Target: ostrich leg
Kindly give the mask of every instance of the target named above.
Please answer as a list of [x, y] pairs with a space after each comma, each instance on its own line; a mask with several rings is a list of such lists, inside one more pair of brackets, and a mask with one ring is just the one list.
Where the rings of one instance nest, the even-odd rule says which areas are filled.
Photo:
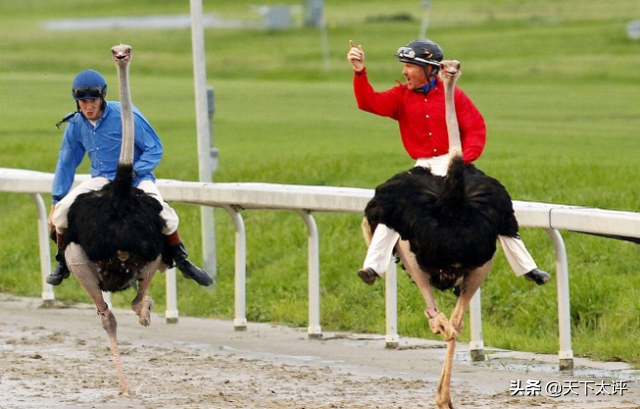
[[455, 335], [449, 338], [444, 334], [447, 341], [447, 352], [443, 366], [441, 376], [436, 395], [436, 404], [441, 409], [454, 409], [450, 394], [450, 385], [455, 345], [458, 335], [463, 329], [463, 321], [464, 315], [473, 296], [488, 274], [491, 268], [492, 260], [489, 260], [487, 263], [471, 272], [465, 279], [461, 287], [461, 293], [454, 309], [451, 315], [450, 322], [455, 331]]
[[109, 338], [120, 385], [120, 395], [129, 395], [128, 385], [121, 364], [119, 351], [117, 343], [117, 323], [115, 317], [104, 300], [102, 292], [99, 287], [99, 279], [94, 264], [90, 262], [81, 246], [75, 243], [71, 243], [66, 247], [65, 255], [69, 269], [91, 297], [97, 307], [98, 315], [100, 315], [103, 327]]
[[117, 323], [114, 315], [105, 303], [105, 312], [98, 309], [98, 313], [101, 317], [103, 327], [107, 333], [109, 338], [120, 385], [119, 396], [130, 396], [131, 392], [129, 391], [128, 386], [121, 363], [119, 351], [117, 343]]
[[369, 246], [371, 242], [373, 233], [369, 223], [366, 217], [364, 217], [362, 222], [361, 223], [361, 228], [366, 245]]
[[[396, 246], [396, 251], [402, 262], [407, 272], [415, 283], [420, 291], [426, 304], [427, 310], [435, 308], [437, 312], [437, 307], [429, 279], [428, 274], [421, 270], [416, 260], [414, 253], [410, 249], [408, 241], [400, 240]], [[435, 317], [429, 319], [429, 326], [434, 334], [442, 333], [446, 340], [457, 336], [457, 332], [444, 313], [438, 312]]]
[[[431, 285], [430, 285], [427, 273], [421, 270], [416, 260], [414, 253], [410, 249], [409, 241], [399, 240], [395, 247], [396, 252], [407, 272], [418, 287], [425, 301], [427, 309], [437, 308]], [[452, 326], [444, 313], [439, 313], [435, 318], [429, 320], [429, 324], [432, 331], [435, 334], [441, 333], [446, 334], [444, 338], [450, 338], [452, 334], [456, 332]], [[361, 224], [362, 233], [367, 246], [371, 244], [372, 233], [371, 228], [365, 216]]]
[[151, 321], [151, 312], [154, 306], [154, 302], [152, 298], [146, 294], [148, 288], [156, 272], [161, 266], [160, 256], [156, 261], [146, 265], [140, 273], [143, 278], [138, 284], [138, 292], [131, 304], [132, 310], [138, 315], [140, 324], [146, 327], [150, 325]]
[[447, 350], [442, 370], [440, 382], [439, 382], [436, 395], [436, 403], [439, 409], [455, 409], [451, 400], [450, 391], [450, 385], [453, 361], [453, 359], [455, 350], [456, 338], [447, 341]]

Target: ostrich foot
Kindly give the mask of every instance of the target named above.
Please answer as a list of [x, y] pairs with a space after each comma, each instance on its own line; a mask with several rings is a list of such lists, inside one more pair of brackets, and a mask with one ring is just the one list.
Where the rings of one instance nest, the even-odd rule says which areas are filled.
[[447, 341], [453, 340], [457, 340], [460, 332], [456, 326], [451, 323], [448, 319], [444, 313], [440, 312], [436, 317], [429, 319], [429, 324], [430, 328], [434, 334], [442, 334], [443, 338]]
[[127, 397], [125, 398], [131, 397], [136, 394], [134, 392], [128, 389], [124, 389], [123, 391], [122, 388], [119, 392], [118, 396], [121, 397]]
[[436, 395], [436, 405], [441, 409], [455, 409], [455, 408], [450, 397], [449, 393], [444, 394], [443, 392], [442, 395], [439, 389]]
[[441, 379], [441, 380], [438, 386], [437, 392], [435, 397], [436, 405], [441, 409], [455, 409], [451, 399], [450, 390], [450, 380]]
[[132, 302], [132, 309], [139, 317], [139, 323], [147, 328], [151, 323], [151, 312], [154, 306], [154, 300], [149, 296], [145, 295], [141, 301], [137, 301]]
[[451, 375], [456, 341], [454, 340], [449, 340], [447, 344], [447, 350], [440, 380], [435, 398], [438, 408], [443, 409], [455, 409], [451, 399], [450, 392]]

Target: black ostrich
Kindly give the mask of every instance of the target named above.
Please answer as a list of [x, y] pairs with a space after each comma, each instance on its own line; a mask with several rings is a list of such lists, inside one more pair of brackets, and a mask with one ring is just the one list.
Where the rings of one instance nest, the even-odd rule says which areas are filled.
[[100, 190], [79, 195], [71, 207], [68, 215], [69, 225], [67, 230], [65, 256], [70, 270], [86, 290], [94, 301], [102, 320], [102, 324], [109, 337], [119, 379], [121, 396], [129, 393], [120, 361], [116, 335], [117, 323], [115, 317], [104, 300], [102, 291], [115, 292], [125, 290], [133, 285], [137, 287], [137, 294], [132, 303], [132, 308], [139, 317], [140, 325], [149, 326], [154, 301], [145, 293], [156, 271], [166, 269], [161, 259], [164, 240], [161, 232], [165, 223], [160, 214], [162, 207], [159, 202], [139, 189], [132, 187], [133, 175], [134, 140], [133, 114], [128, 82], [128, 67], [131, 57], [131, 47], [126, 44], [112, 47], [113, 58], [118, 70], [122, 116], [123, 136], [121, 154], [115, 179]]
[[[435, 176], [427, 169], [418, 167], [396, 175], [376, 189], [374, 198], [368, 203], [365, 212], [366, 218], [363, 224], [366, 239], [380, 222], [399, 232], [402, 239], [396, 249], [407, 270], [420, 289], [428, 307], [426, 312], [433, 333], [441, 333], [448, 342], [447, 354], [436, 398], [437, 407], [444, 409], [452, 409], [453, 405], [450, 397], [450, 381], [455, 342], [463, 327], [463, 316], [473, 296], [489, 272], [499, 235], [517, 237], [518, 229], [510, 196], [504, 187], [496, 180], [486, 175], [474, 166], [463, 162], [459, 130], [455, 110], [453, 94], [455, 82], [460, 74], [458, 61], [442, 61], [440, 72], [445, 88], [446, 117], [449, 136], [449, 165], [446, 177]], [[433, 297], [432, 286], [444, 290], [456, 287], [460, 293], [449, 322], [444, 314], [438, 311]]]

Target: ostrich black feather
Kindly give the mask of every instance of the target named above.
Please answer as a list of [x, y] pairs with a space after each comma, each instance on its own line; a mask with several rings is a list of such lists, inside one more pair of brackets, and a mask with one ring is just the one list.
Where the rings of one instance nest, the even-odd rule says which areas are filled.
[[77, 197], [71, 207], [68, 215], [69, 225], [65, 237], [66, 241], [80, 244], [90, 260], [98, 266], [100, 277], [100, 286], [103, 291], [119, 291], [128, 288], [139, 268], [157, 258], [162, 253], [164, 242], [162, 232], [165, 222], [160, 215], [162, 206], [158, 201], [141, 190], [132, 186], [132, 177], [133, 171], [131, 165], [119, 165], [115, 179], [104, 186], [101, 190], [85, 193]]
[[364, 211], [373, 232], [379, 222], [397, 231], [403, 239], [408, 241], [420, 267], [428, 274], [431, 284], [438, 289], [445, 290], [453, 287], [471, 271], [483, 265], [492, 258], [496, 250], [496, 242], [498, 235], [518, 237], [518, 227], [510, 196], [502, 184], [495, 179], [488, 176], [474, 166], [463, 162], [462, 158], [458, 156], [452, 159], [446, 177], [436, 176], [427, 169], [419, 167], [398, 174], [376, 188], [375, 194]]

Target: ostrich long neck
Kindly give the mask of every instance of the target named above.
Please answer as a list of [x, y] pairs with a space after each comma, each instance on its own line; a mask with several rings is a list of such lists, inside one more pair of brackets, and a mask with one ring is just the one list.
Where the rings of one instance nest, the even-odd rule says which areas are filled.
[[122, 123], [122, 144], [119, 162], [121, 164], [132, 165], [134, 157], [134, 123], [132, 106], [128, 76], [128, 62], [124, 64], [116, 63], [118, 74], [121, 109]]
[[442, 77], [444, 86], [445, 96], [445, 110], [449, 144], [449, 157], [451, 158], [455, 156], [462, 156], [462, 147], [460, 137], [460, 132], [455, 109], [454, 94], [454, 87], [456, 79], [456, 76], [450, 76], [445, 73]]

